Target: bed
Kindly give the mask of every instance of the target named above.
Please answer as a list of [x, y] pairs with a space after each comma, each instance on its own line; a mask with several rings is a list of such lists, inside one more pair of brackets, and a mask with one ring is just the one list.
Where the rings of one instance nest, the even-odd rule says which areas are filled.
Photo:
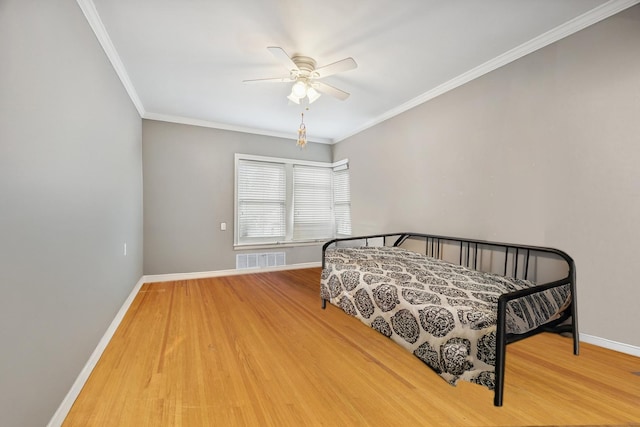
[[330, 240], [324, 245], [322, 251], [321, 297], [323, 310], [328, 301], [404, 347], [452, 385], [462, 380], [480, 384], [494, 391], [494, 406], [503, 406], [506, 345], [541, 332], [554, 332], [572, 336], [574, 355], [579, 353], [575, 272], [575, 263], [569, 255], [557, 249], [417, 233], [390, 233]]

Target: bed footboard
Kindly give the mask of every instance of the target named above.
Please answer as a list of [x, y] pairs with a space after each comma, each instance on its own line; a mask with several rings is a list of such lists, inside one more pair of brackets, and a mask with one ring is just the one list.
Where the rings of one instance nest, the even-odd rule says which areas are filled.
[[[579, 344], [577, 314], [575, 263], [569, 255], [562, 251], [552, 248], [503, 243], [428, 234], [403, 232], [352, 237], [331, 240], [322, 246], [322, 267], [324, 272], [327, 249], [342, 247], [369, 246], [408, 246], [415, 252], [421, 252], [427, 256], [458, 264], [474, 270], [480, 270], [534, 282], [536, 286], [503, 294], [498, 298], [497, 309], [494, 406], [503, 405], [506, 346], [511, 343], [542, 332], [571, 333], [573, 340], [573, 353], [579, 355]], [[507, 311], [510, 302], [569, 284], [570, 296], [568, 304], [560, 317], [522, 333], [511, 333], [507, 327]], [[546, 259], [553, 259], [555, 268], [561, 277], [550, 280], [539, 280], [540, 269]], [[326, 308], [326, 299], [321, 297], [321, 308]]]

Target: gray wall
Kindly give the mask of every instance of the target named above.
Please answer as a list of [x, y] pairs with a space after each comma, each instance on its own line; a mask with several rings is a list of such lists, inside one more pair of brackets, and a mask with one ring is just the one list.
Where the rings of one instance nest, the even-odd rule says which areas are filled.
[[[29, 1], [19, 0], [1, 0], [0, 5], [0, 342], [0, 426], [43, 426], [50, 420], [124, 301], [142, 274], [142, 200], [141, 121], [77, 4], [72, 0]], [[123, 243], [128, 242], [128, 256], [123, 256]]]
[[[331, 145], [309, 143], [305, 149], [300, 150], [292, 140], [186, 125], [147, 120], [143, 120], [144, 222], [144, 274], [157, 274], [193, 272], [235, 269], [235, 253], [254, 252], [267, 252], [271, 250], [233, 251], [234, 199], [234, 153], [331, 162]], [[321, 250], [318, 245], [278, 249], [285, 252], [287, 264], [321, 261]], [[220, 231], [220, 222], [227, 222], [227, 231]]]
[[640, 233], [640, 6], [636, 6], [335, 145], [334, 158], [350, 158], [352, 206], [354, 233], [411, 230], [557, 247], [570, 253], [577, 262], [580, 332], [639, 347], [640, 289], [636, 275], [637, 243]]

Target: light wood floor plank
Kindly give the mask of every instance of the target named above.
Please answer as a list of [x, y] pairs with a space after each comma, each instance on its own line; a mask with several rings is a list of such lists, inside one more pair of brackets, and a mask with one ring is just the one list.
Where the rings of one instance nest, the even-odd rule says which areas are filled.
[[410, 353], [333, 305], [320, 310], [318, 268], [143, 285], [140, 291], [66, 419], [64, 426], [301, 426], [305, 425], [382, 426], [400, 425], [445, 426], [640, 425], [640, 376], [631, 374], [640, 370], [640, 359], [587, 344], [581, 346], [581, 356], [574, 356], [570, 339], [546, 333], [508, 346], [504, 407], [493, 408], [493, 393], [481, 386], [463, 382], [453, 388]]

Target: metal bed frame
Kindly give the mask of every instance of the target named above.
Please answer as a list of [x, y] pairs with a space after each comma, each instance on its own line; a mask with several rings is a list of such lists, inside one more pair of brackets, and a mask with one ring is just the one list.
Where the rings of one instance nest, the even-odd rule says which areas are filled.
[[[521, 278], [528, 280], [531, 256], [550, 255], [565, 261], [567, 266], [567, 275], [561, 279], [542, 284], [538, 284], [534, 287], [503, 294], [498, 298], [497, 314], [495, 377], [494, 405], [501, 407], [503, 403], [506, 345], [542, 332], [571, 333], [573, 340], [573, 353], [579, 355], [579, 341], [577, 317], [576, 278], [575, 263], [567, 253], [553, 248], [523, 245], [409, 232], [402, 232], [333, 239], [324, 244], [322, 250], [322, 268], [325, 269], [325, 251], [332, 246], [339, 247], [339, 243], [364, 241], [364, 246], [368, 246], [371, 239], [382, 239], [382, 245], [387, 247], [387, 240], [396, 237], [391, 246], [398, 247], [409, 239], [425, 241], [425, 256], [443, 259], [445, 245], [455, 244], [459, 251], [458, 264], [476, 270], [480, 251], [488, 250], [492, 253], [504, 253], [503, 271], [498, 274], [517, 278], [519, 270]], [[557, 287], [570, 284], [571, 294], [571, 303], [560, 318], [543, 325], [524, 334], [514, 334], [506, 332], [506, 311], [509, 301]], [[326, 300], [322, 298], [322, 309], [326, 309]]]

